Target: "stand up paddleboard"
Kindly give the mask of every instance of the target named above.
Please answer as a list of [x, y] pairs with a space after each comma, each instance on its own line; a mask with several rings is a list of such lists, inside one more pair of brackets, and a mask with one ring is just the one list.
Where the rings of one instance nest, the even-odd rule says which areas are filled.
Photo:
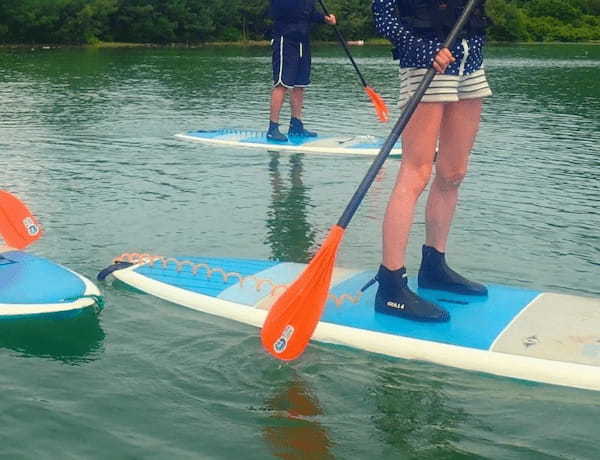
[[[427, 361], [454, 367], [532, 381], [600, 391], [600, 299], [550, 293], [498, 285], [488, 285], [489, 295], [485, 297], [464, 296], [440, 291], [417, 289], [415, 280], [410, 280], [409, 285], [425, 298], [443, 305], [452, 315], [449, 323], [421, 323], [374, 312], [373, 308], [376, 286], [368, 288], [363, 294], [359, 291], [374, 275], [375, 271], [360, 271], [335, 268], [328, 302], [313, 337], [317, 341], [348, 346], [395, 357]], [[135, 254], [125, 254], [118, 258], [121, 262], [106, 269], [98, 277], [102, 279], [112, 272], [117, 279], [143, 292], [192, 309], [260, 327], [265, 319], [269, 308], [289, 283], [293, 281], [306, 266], [302, 264], [254, 260], [192, 257], [188, 258], [169, 258]]]
[[[338, 136], [298, 137], [291, 136], [287, 142], [280, 142], [267, 139], [265, 132], [250, 130], [226, 129], [216, 130], [196, 130], [174, 135], [177, 139], [187, 141], [241, 148], [258, 148], [276, 151], [290, 151], [312, 153], [358, 155], [375, 156], [381, 149], [384, 139], [372, 136], [362, 136], [358, 135]], [[401, 148], [397, 145], [391, 151], [391, 157], [401, 157]]]
[[[8, 191], [0, 190], [0, 320], [41, 316], [70, 317], [79, 314], [82, 309], [95, 305], [101, 308], [103, 304], [99, 291], [90, 281], [68, 269], [43, 258], [32, 255], [22, 251], [27, 247], [39, 239], [43, 233], [41, 226], [23, 202]], [[3, 239], [7, 245], [1, 244]]]
[[20, 251], [9, 251], [0, 253], [0, 320], [42, 316], [63, 317], [71, 317], [80, 313], [83, 309], [95, 306], [102, 307], [102, 299], [96, 286], [82, 276], [62, 266], [43, 258]]

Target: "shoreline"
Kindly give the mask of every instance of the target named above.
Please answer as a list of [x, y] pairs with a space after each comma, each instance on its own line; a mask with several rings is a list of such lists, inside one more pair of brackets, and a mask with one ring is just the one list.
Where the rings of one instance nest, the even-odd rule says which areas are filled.
[[[72, 48], [89, 49], [143, 48], [184, 48], [189, 49], [211, 47], [266, 47], [270, 46], [270, 41], [266, 40], [256, 40], [258, 41], [215, 42], [193, 43], [170, 43], [166, 44], [146, 43], [112, 42], [100, 42], [93, 44], [54, 44], [50, 43], [42, 44], [0, 44], [0, 49], [43, 49], [43, 50]], [[512, 42], [490, 41], [486, 44], [493, 45], [600, 45], [600, 41], [574, 42], [561, 42], [557, 41], [547, 42]], [[365, 40], [350, 40], [346, 42], [350, 46], [390, 46], [390, 43], [384, 39], [367, 39]], [[338, 45], [338, 41], [320, 41], [316, 40], [312, 42], [315, 45]]]

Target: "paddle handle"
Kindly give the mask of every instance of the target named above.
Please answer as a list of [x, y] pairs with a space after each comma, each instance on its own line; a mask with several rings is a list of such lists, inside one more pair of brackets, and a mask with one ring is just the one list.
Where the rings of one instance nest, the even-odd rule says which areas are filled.
[[[341, 44], [353, 66], [361, 82], [363, 87], [367, 87], [368, 86], [364, 78], [352, 56], [348, 48], [345, 40], [341, 33], [336, 25], [333, 25], [334, 29]], [[324, 0], [319, 0], [320, 5], [324, 12], [326, 16], [330, 16], [330, 15], [323, 1]]]
[[[345, 229], [350, 222], [395, 144], [406, 126], [428, 87], [435, 76], [436, 70], [432, 67], [427, 70], [419, 85], [413, 94], [409, 99], [403, 111], [394, 126], [391, 132], [384, 142], [379, 152], [337, 223], [337, 225]], [[462, 14], [450, 32], [441, 48], [452, 48], [456, 39], [475, 8], [480, 0], [469, 0], [464, 9]]]

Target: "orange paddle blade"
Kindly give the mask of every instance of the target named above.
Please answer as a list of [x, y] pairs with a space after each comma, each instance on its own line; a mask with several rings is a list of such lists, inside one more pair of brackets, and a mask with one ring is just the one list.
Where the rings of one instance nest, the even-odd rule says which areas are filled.
[[42, 233], [41, 227], [26, 206], [16, 197], [8, 192], [0, 190], [0, 234], [8, 245], [18, 249], [23, 249], [41, 237]]
[[370, 99], [375, 108], [377, 116], [381, 122], [385, 122], [389, 121], [389, 111], [382, 97], [372, 88], [368, 86], [365, 86], [364, 89], [366, 93]]
[[262, 344], [266, 351], [281, 360], [292, 360], [301, 355], [308, 343], [315, 329], [320, 318], [328, 296], [337, 250], [343, 237], [344, 229], [336, 224], [331, 230], [326, 240], [314, 257], [294, 283], [290, 285], [277, 301], [272, 306], [261, 331], [261, 338]]

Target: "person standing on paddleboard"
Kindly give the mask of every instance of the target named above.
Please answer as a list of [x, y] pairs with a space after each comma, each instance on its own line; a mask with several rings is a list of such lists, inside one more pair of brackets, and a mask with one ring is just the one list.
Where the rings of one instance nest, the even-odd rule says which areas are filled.
[[422, 321], [444, 322], [450, 319], [449, 313], [438, 305], [427, 301], [408, 288], [405, 264], [405, 254], [417, 200], [428, 184], [435, 164], [435, 176], [431, 185], [426, 207], [426, 241], [422, 248], [422, 260], [418, 275], [418, 288], [442, 290], [461, 294], [483, 296], [487, 295], [487, 288], [482, 284], [468, 280], [448, 267], [445, 260], [446, 244], [457, 201], [459, 187], [466, 173], [470, 154], [479, 126], [483, 98], [492, 95], [483, 70], [483, 48], [487, 21], [482, 2], [472, 15], [452, 49], [441, 49], [442, 44], [464, 8], [466, 0], [373, 0], [372, 7], [377, 33], [390, 40], [394, 46], [393, 57], [400, 61], [400, 106], [404, 106], [432, 64], [437, 73], [402, 134], [403, 156], [395, 184], [389, 200], [383, 223], [383, 260], [376, 277], [378, 284], [375, 305], [376, 311]]
[[316, 10], [315, 0], [271, 0], [270, 13], [274, 21], [272, 39], [272, 50], [273, 86], [271, 95], [270, 114], [270, 121], [267, 135], [267, 139], [284, 142], [289, 139], [279, 131], [279, 119], [286, 93], [290, 91], [291, 117], [288, 136], [316, 137], [316, 133], [306, 130], [301, 122], [305, 88], [310, 85], [311, 55], [309, 35], [311, 23], [326, 23], [332, 25], [336, 24], [335, 15], [326, 15]]

